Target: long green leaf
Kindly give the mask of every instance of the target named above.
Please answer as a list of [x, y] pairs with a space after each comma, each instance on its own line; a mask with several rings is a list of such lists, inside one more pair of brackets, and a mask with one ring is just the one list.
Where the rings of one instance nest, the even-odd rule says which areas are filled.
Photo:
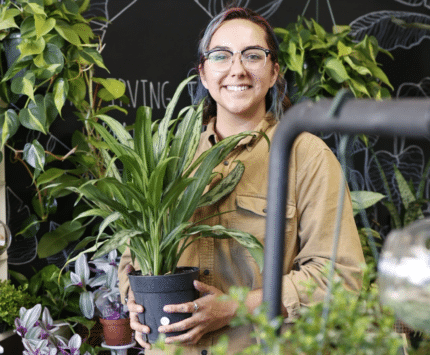
[[213, 204], [217, 202], [232, 192], [240, 180], [243, 174], [245, 167], [243, 163], [237, 160], [237, 164], [232, 171], [215, 186], [201, 197], [198, 204], [198, 208], [200, 207], [207, 206]]
[[180, 83], [176, 90], [174, 95], [170, 101], [166, 109], [165, 115], [161, 121], [159, 126], [158, 133], [158, 144], [155, 145], [154, 150], [154, 154], [157, 160], [162, 156], [165, 151], [168, 147], [168, 137], [170, 132], [168, 130], [173, 113], [180, 96], [183, 90], [189, 82], [197, 76], [191, 76], [185, 80]]
[[132, 230], [122, 230], [110, 236], [110, 237], [95, 253], [92, 258], [93, 260], [98, 258], [104, 255], [109, 253], [111, 251], [116, 249], [120, 246], [125, 244], [129, 239], [137, 235], [141, 235], [143, 232]]
[[134, 133], [135, 149], [137, 153], [143, 160], [146, 167], [147, 175], [154, 169], [154, 154], [153, 149], [152, 124], [152, 109], [149, 107], [145, 107], [143, 106], [138, 108], [136, 116], [135, 129]]
[[125, 145], [131, 148], [133, 148], [133, 144], [134, 145], [132, 136], [129, 133], [124, 127], [121, 123], [109, 116], [102, 114], [100, 114], [95, 116], [95, 117], [99, 118], [105, 122], [107, 124], [114, 134], [117, 137], [121, 144]]

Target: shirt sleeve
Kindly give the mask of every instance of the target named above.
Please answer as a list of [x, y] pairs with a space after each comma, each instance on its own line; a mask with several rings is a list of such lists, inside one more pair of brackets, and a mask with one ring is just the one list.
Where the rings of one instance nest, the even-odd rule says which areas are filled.
[[[342, 176], [342, 172], [339, 162], [329, 148], [325, 146], [321, 149], [312, 150], [304, 156], [299, 152], [291, 159], [296, 159], [295, 183], [294, 190], [297, 214], [297, 236], [300, 250], [294, 260], [293, 269], [283, 276], [283, 302], [289, 313], [288, 322], [298, 317], [299, 307], [323, 300], [327, 289], [328, 281], [323, 272], [333, 253], [333, 243], [335, 232], [339, 230], [337, 253], [335, 267], [337, 271], [344, 280], [345, 287], [353, 291], [359, 291], [362, 285], [362, 266], [365, 262], [360, 241], [353, 214], [350, 194]], [[309, 297], [306, 285], [310, 280], [316, 281], [317, 287], [315, 292]], [[339, 198], [342, 188], [346, 188], [343, 202], [340, 202]], [[338, 207], [343, 211], [338, 219]], [[337, 230], [336, 223], [340, 224]]]

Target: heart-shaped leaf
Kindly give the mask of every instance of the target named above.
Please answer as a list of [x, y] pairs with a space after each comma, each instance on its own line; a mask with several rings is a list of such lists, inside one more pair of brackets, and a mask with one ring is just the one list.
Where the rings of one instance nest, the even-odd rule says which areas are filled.
[[60, 20], [58, 20], [55, 25], [54, 27], [55, 29], [64, 39], [78, 47], [82, 45], [81, 44], [79, 37], [72, 27], [64, 21]]
[[39, 38], [45, 35], [51, 31], [54, 27], [57, 21], [53, 18], [47, 18], [47, 19], [42, 15], [35, 15], [35, 26], [36, 30], [37, 38]]
[[27, 11], [34, 14], [45, 15], [46, 17], [46, 14], [44, 10], [44, 7], [43, 0], [29, 0], [27, 5], [25, 9]]
[[339, 60], [335, 58], [331, 57], [326, 60], [325, 64], [325, 68], [328, 72], [331, 77], [338, 83], [342, 83], [348, 79], [349, 79], [348, 73], [347, 72], [342, 62]]
[[[35, 101], [29, 103], [28, 107], [21, 110], [19, 115], [19, 119], [22, 125], [29, 129], [39, 131], [45, 134], [47, 133], [49, 126], [47, 119], [45, 103], [45, 98], [39, 94], [35, 96]], [[55, 107], [54, 101], [52, 97], [52, 105]], [[52, 108], [49, 109], [51, 116], [52, 114]], [[48, 105], [50, 104], [49, 98], [47, 101]]]
[[22, 22], [20, 28], [21, 38], [31, 38], [36, 36], [35, 20], [34, 17], [29, 16]]
[[79, 52], [79, 54], [82, 58], [91, 63], [93, 63], [97, 65], [102, 68], [106, 69], [109, 73], [109, 71], [104, 64], [103, 59], [99, 52], [94, 48], [84, 48], [83, 51]]
[[35, 101], [34, 95], [35, 75], [30, 71], [26, 71], [28, 72], [25, 72], [24, 76], [16, 77], [12, 80], [11, 87], [12, 92], [16, 93], [17, 94], [24, 94], [28, 96], [34, 101]]
[[54, 101], [56, 107], [61, 117], [61, 113], [62, 107], [63, 107], [67, 97], [69, 89], [69, 86], [68, 81], [63, 78], [58, 78], [55, 82], [53, 87]]
[[1, 14], [0, 21], [0, 31], [5, 29], [14, 28], [19, 28], [16, 23], [14, 19], [14, 17], [20, 14], [20, 11], [17, 9], [8, 9], [3, 13]]
[[56, 46], [52, 44], [48, 43], [42, 53], [35, 57], [34, 62], [37, 67], [42, 69], [44, 69], [37, 73], [37, 77], [40, 79], [47, 79], [61, 72], [64, 66], [64, 59], [60, 49]]
[[20, 56], [18, 60], [20, 60], [25, 57], [28, 56], [42, 53], [44, 51], [46, 43], [43, 37], [42, 37], [38, 39], [37, 40], [25, 38], [23, 38], [21, 42], [17, 47], [20, 51], [21, 52]]
[[119, 98], [125, 94], [126, 87], [124, 83], [118, 80], [110, 78], [109, 79], [99, 78], [93, 78], [93, 81], [102, 85], [104, 87], [98, 92], [98, 96], [105, 101], [111, 101]]
[[26, 162], [31, 166], [36, 169], [43, 170], [45, 162], [45, 152], [43, 147], [37, 140], [33, 140], [33, 142], [32, 143], [28, 143], [24, 146], [23, 153], [23, 157]]
[[3, 147], [5, 142], [16, 133], [20, 125], [17, 113], [14, 110], [10, 109], [1, 114], [0, 115], [0, 151]]

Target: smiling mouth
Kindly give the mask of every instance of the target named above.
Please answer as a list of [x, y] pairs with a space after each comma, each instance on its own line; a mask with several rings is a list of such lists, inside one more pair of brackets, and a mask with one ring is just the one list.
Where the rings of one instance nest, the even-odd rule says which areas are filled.
[[251, 86], [247, 85], [243, 85], [237, 86], [229, 85], [225, 87], [227, 88], [226, 89], [230, 91], [234, 91], [238, 92], [240, 91], [244, 91], [251, 88]]

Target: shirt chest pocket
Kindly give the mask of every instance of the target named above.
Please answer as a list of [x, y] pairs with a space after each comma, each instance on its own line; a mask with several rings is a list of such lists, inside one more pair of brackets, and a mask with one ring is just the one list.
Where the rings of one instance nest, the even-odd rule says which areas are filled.
[[[236, 200], [237, 207], [236, 216], [233, 223], [230, 227], [251, 233], [261, 241], [264, 245], [265, 228], [267, 212], [267, 199], [264, 197], [252, 195], [237, 195]], [[287, 205], [286, 214], [287, 223], [286, 228], [287, 238], [297, 233], [297, 223], [296, 210], [295, 206]]]

